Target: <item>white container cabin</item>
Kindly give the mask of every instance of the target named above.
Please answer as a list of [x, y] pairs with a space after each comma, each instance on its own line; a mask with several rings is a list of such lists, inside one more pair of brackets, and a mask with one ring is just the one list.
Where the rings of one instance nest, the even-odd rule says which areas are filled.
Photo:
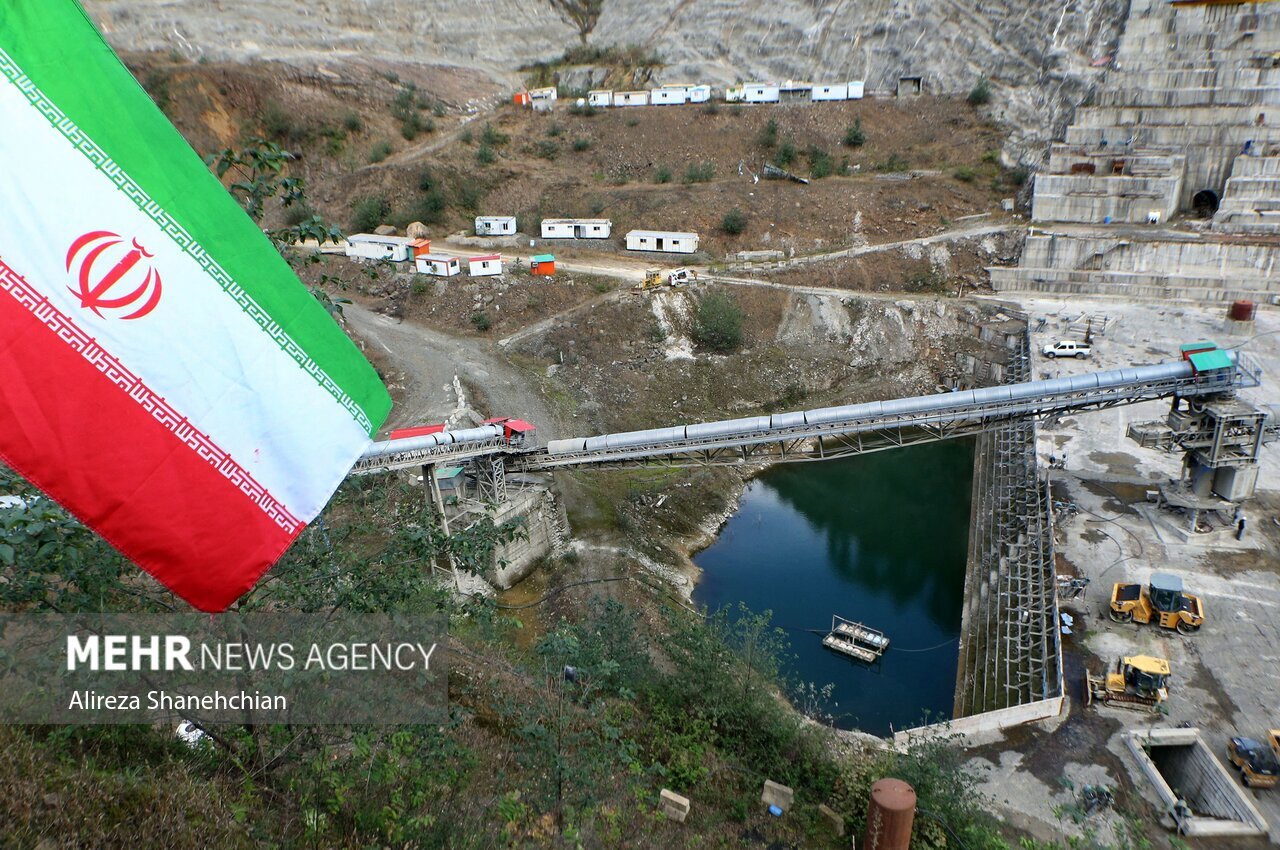
[[588, 105], [595, 107], [608, 107], [613, 105], [613, 92], [610, 90], [596, 90], [588, 92], [587, 101]]
[[687, 97], [689, 103], [702, 103], [709, 102], [711, 98], [711, 85], [692, 85], [687, 87]]
[[542, 239], [607, 239], [611, 234], [612, 221], [605, 219], [543, 219], [541, 226]]
[[503, 271], [502, 259], [500, 255], [492, 255], [476, 256], [468, 258], [468, 272], [471, 277], [501, 275]]
[[614, 106], [641, 106], [649, 104], [649, 91], [628, 91], [626, 92], [614, 92], [613, 99]]
[[422, 274], [448, 277], [460, 274], [460, 260], [455, 257], [436, 254], [425, 254], [418, 256], [415, 260], [415, 266], [417, 271]]
[[847, 99], [853, 100], [864, 99], [865, 81], [851, 81], [847, 83]]
[[475, 232], [477, 236], [512, 235], [516, 233], [517, 225], [516, 216], [476, 216], [475, 221]]
[[684, 104], [688, 101], [687, 87], [682, 85], [666, 85], [650, 91], [650, 104], [655, 105], [661, 105]]
[[347, 237], [346, 257], [370, 260], [386, 260], [396, 262], [406, 262], [412, 258], [412, 240], [407, 237], [370, 234], [352, 234]]
[[848, 99], [848, 88], [847, 84], [836, 84], [834, 85], [814, 85], [811, 90], [811, 99], [814, 101], [842, 101]]
[[745, 98], [745, 92], [743, 87], [728, 87], [725, 91], [725, 100], [730, 103], [743, 102]]
[[699, 234], [688, 232], [633, 230], [626, 234], [626, 249], [632, 251], [643, 251], [692, 254], [698, 250]]
[[743, 101], [750, 103], [777, 103], [780, 99], [780, 88], [777, 84], [765, 83], [748, 83], [743, 86]]

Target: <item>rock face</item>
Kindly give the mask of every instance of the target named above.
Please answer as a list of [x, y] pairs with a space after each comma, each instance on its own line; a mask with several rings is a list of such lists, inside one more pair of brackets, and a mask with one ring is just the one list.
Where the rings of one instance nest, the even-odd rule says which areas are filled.
[[[703, 81], [721, 85], [755, 79], [866, 80], [868, 92], [893, 92], [901, 76], [920, 76], [927, 91], [965, 93], [982, 73], [992, 79], [994, 113], [1016, 128], [1009, 152], [1024, 158], [1060, 134], [1075, 105], [1084, 99], [1097, 74], [1091, 63], [1111, 53], [1126, 9], [1126, 0], [1066, 0], [1046, 3], [1008, 0], [605, 0], [604, 11], [589, 41], [595, 46], [640, 45], [663, 57], [659, 81]], [[268, 4], [253, 0], [83, 0], [116, 48], [177, 51], [193, 58], [238, 59], [409, 61], [470, 67], [493, 79], [515, 84], [519, 65], [556, 58], [577, 42], [577, 33], [543, 0], [276, 0]]]

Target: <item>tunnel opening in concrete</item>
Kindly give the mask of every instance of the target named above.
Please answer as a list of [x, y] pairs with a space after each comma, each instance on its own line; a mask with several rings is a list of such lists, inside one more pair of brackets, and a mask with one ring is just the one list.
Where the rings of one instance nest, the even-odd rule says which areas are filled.
[[1185, 835], [1220, 836], [1265, 834], [1265, 821], [1230, 773], [1219, 763], [1195, 728], [1161, 729], [1129, 733], [1127, 744], [1179, 831]]
[[1209, 219], [1218, 211], [1220, 200], [1218, 194], [1210, 189], [1205, 189], [1196, 193], [1192, 199], [1192, 204], [1195, 215], [1202, 219]]
[[[794, 696], [803, 688], [805, 708], [838, 727], [882, 734], [952, 717], [963, 604], [974, 454], [972, 439], [931, 443], [819, 463], [776, 465], [748, 484], [737, 512], [726, 523], [714, 543], [693, 558], [703, 571], [693, 598], [713, 611], [744, 604], [754, 612], [772, 611], [774, 624], [787, 632], [793, 656], [786, 674]], [[835, 614], [884, 632], [891, 642], [888, 649], [874, 665], [861, 664], [822, 645]]]

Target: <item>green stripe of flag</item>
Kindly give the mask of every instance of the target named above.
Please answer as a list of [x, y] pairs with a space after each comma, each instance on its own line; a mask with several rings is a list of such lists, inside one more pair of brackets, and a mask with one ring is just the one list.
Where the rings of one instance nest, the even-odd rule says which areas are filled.
[[331, 380], [363, 416], [355, 416], [372, 434], [390, 409], [390, 398], [370, 364], [296, 278], [292, 270], [219, 182], [124, 67], [74, 0], [5, 0], [0, 3], [0, 46], [25, 74], [76, 126], [63, 131], [73, 137], [75, 128], [86, 135], [186, 233], [237, 284]]

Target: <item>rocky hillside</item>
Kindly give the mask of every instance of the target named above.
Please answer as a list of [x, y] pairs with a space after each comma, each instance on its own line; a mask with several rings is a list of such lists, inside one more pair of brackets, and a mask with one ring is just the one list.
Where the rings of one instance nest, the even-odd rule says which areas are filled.
[[[1125, 0], [1067, 0], [1045, 3], [1002, 0], [608, 0], [589, 40], [593, 46], [640, 45], [664, 59], [660, 80], [705, 80], [721, 84], [750, 79], [865, 79], [870, 90], [891, 91], [900, 75], [918, 75], [935, 92], [966, 92], [983, 72], [993, 80], [995, 114], [1015, 127], [1009, 152], [1025, 157], [1062, 128], [1099, 73], [1092, 65], [1112, 52], [1127, 6]], [[338, 63], [358, 58], [367, 62], [447, 64], [474, 69], [492, 80], [515, 83], [519, 66], [554, 59], [578, 42], [576, 31], [556, 14], [547, 0], [440, 0], [429, 5], [413, 0], [275, 0], [83, 0], [116, 47], [129, 50], [174, 50], [194, 59], [280, 59], [298, 62]], [[576, 69], [574, 81], [589, 80], [590, 69]]]

